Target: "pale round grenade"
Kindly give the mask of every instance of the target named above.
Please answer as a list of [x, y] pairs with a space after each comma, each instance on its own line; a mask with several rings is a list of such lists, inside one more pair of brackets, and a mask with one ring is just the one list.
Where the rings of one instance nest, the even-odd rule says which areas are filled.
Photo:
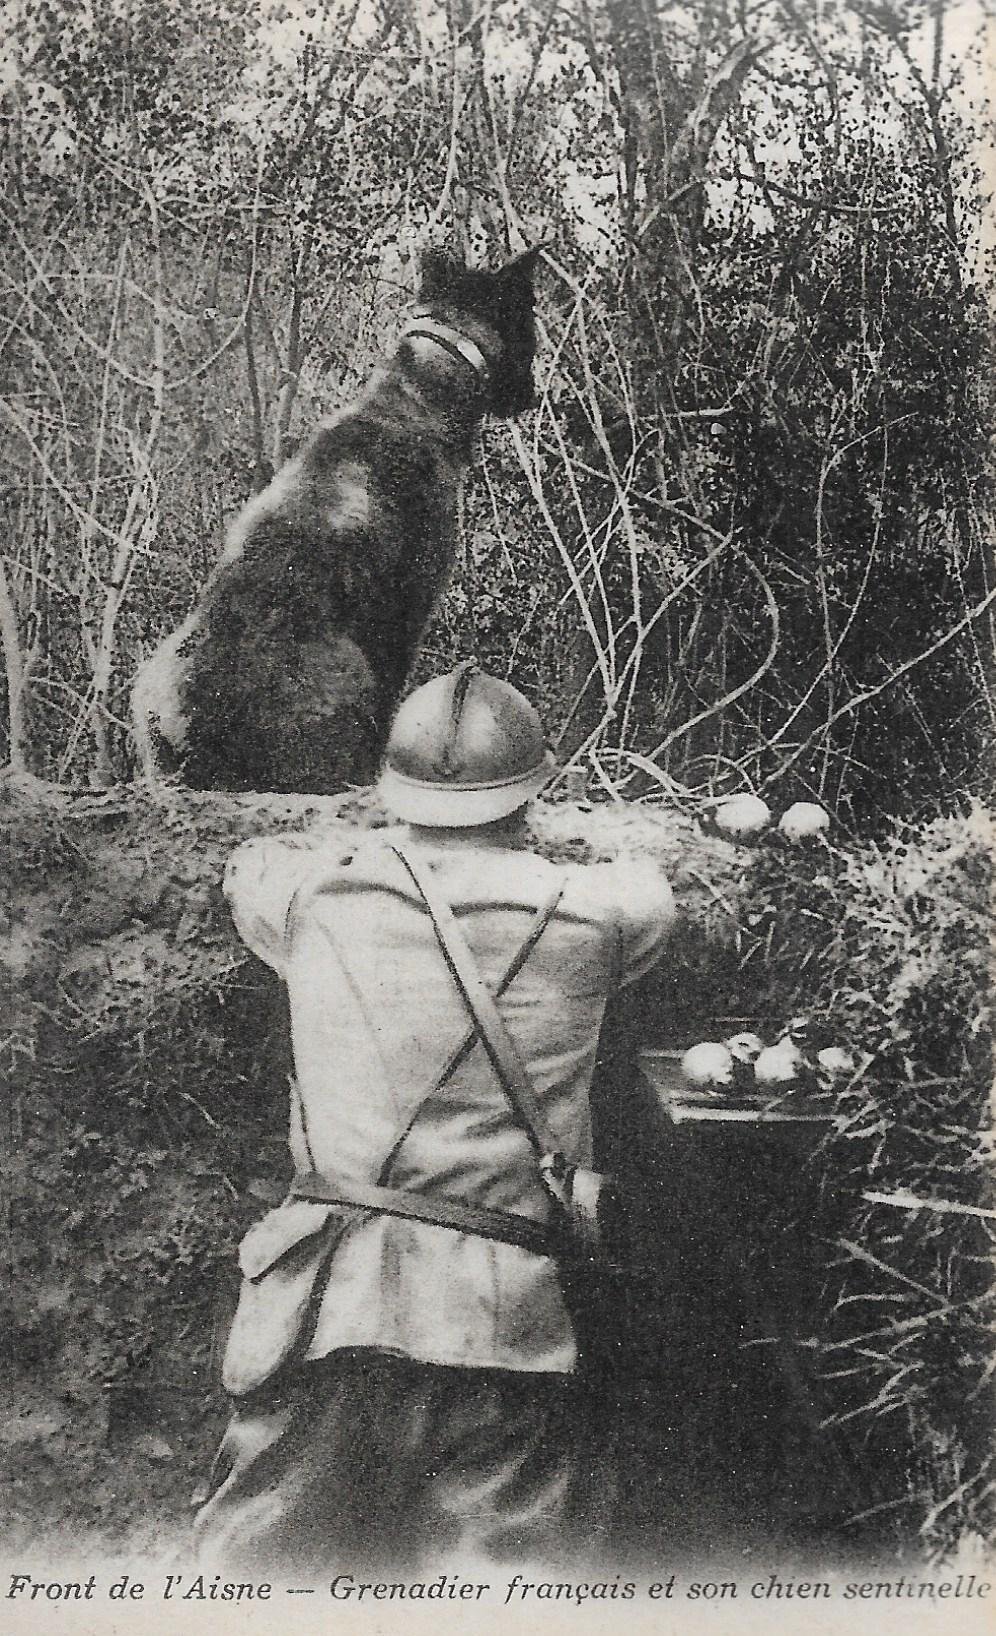
[[850, 1075], [855, 1071], [856, 1065], [855, 1059], [851, 1052], [842, 1047], [832, 1046], [820, 1050], [816, 1057], [816, 1064], [819, 1071], [829, 1079], [834, 1080]]
[[827, 830], [830, 824], [830, 817], [826, 809], [815, 803], [801, 801], [793, 804], [782, 814], [778, 824], [778, 830], [786, 839], [795, 842], [811, 839]]
[[790, 1038], [786, 1037], [761, 1052], [754, 1063], [754, 1075], [756, 1083], [762, 1087], [790, 1085], [798, 1076], [802, 1063], [801, 1053]]
[[724, 1044], [707, 1041], [691, 1046], [682, 1057], [680, 1066], [682, 1075], [688, 1084], [699, 1089], [713, 1090], [729, 1087], [733, 1081], [733, 1056]]
[[736, 1063], [752, 1065], [764, 1048], [762, 1038], [754, 1032], [744, 1031], [729, 1037], [725, 1042], [726, 1047], [730, 1052]]
[[771, 822], [771, 810], [761, 798], [748, 794], [741, 794], [722, 801], [715, 809], [714, 818], [715, 825], [721, 832], [734, 838], [748, 837], [761, 833]]

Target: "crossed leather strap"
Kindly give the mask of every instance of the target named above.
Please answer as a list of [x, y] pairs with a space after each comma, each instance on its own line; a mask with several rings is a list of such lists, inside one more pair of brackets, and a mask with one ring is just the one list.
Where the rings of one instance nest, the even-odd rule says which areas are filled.
[[[385, 1160], [377, 1183], [337, 1182], [316, 1172], [297, 1177], [289, 1190], [293, 1197], [359, 1207], [480, 1235], [546, 1254], [555, 1248], [550, 1228], [525, 1216], [439, 1195], [416, 1194], [385, 1185], [396, 1158], [426, 1101], [446, 1083], [480, 1039], [507, 1098], [534, 1151], [542, 1179], [553, 1199], [583, 1222], [590, 1213], [592, 1232], [597, 1204], [597, 1187], [585, 1198], [585, 1180], [591, 1172], [574, 1172], [557, 1150], [547, 1132], [528, 1070], [484, 980], [448, 902], [439, 892], [429, 871], [399, 847], [393, 848], [427, 907], [441, 951], [474, 1025], [427, 1092], [419, 1100]], [[561, 883], [538, 908], [527, 936], [503, 977], [498, 992], [504, 992], [534, 948], [559, 903], [564, 888]]]

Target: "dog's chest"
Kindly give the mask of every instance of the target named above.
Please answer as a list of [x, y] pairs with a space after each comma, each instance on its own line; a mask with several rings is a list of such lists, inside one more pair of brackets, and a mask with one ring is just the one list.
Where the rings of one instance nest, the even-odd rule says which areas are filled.
[[447, 571], [455, 548], [462, 469], [419, 447], [410, 451], [392, 451], [380, 461], [375, 452], [366, 463], [348, 462], [336, 473], [328, 522], [334, 530], [362, 530], [385, 567], [395, 568], [404, 563], [416, 561], [430, 574]]

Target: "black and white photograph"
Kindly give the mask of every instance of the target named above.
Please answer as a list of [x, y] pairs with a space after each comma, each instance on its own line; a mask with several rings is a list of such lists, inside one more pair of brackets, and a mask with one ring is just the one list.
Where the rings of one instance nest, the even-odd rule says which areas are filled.
[[991, 1032], [996, 814], [996, 149], [996, 11], [988, 0], [8, 0], [0, 33], [0, 1244], [0, 1628], [5, 1633], [524, 1634], [982, 1633], [996, 1617], [996, 1206]]

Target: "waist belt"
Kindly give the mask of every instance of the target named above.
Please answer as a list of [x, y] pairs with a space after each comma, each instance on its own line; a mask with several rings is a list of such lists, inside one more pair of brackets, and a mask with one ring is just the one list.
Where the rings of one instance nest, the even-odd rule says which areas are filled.
[[519, 1214], [466, 1203], [444, 1196], [425, 1196], [371, 1183], [352, 1182], [339, 1184], [313, 1172], [295, 1178], [290, 1188], [290, 1196], [313, 1201], [369, 1209], [385, 1214], [470, 1233], [542, 1254], [552, 1254], [553, 1238], [547, 1226]]

